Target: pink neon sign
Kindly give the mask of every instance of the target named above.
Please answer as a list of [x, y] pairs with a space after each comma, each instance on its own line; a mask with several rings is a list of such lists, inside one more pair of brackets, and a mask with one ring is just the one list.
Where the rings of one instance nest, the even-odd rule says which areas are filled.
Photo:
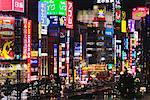
[[147, 16], [145, 15], [149, 14], [149, 8], [145, 7], [137, 7], [139, 8], [134, 8], [132, 11], [132, 19], [136, 20], [140, 20], [141, 18]]

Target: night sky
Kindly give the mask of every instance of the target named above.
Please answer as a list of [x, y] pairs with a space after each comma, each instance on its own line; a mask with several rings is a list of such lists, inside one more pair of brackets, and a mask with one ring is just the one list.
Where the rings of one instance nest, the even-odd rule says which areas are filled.
[[[132, 9], [139, 6], [144, 6], [145, 5], [145, 1], [147, 0], [121, 0], [123, 1], [122, 5], [123, 4], [122, 6], [123, 10], [127, 11], [127, 17], [130, 18], [131, 18]], [[97, 0], [73, 0], [77, 9], [80, 10], [87, 9], [85, 10], [90, 9], [92, 9], [92, 6], [94, 3], [95, 5]]]
[[[92, 4], [95, 4], [97, 0], [72, 0], [76, 3], [77, 3], [79, 9], [88, 9], [92, 7]], [[125, 5], [125, 8], [131, 8], [136, 7], [141, 5], [145, 5], [144, 4], [146, 0], [122, 0], [124, 5]]]

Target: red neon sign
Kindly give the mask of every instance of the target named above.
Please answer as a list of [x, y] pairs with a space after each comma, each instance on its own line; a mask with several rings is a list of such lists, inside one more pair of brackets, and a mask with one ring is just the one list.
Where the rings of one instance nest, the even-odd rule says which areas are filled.
[[71, 1], [67, 1], [67, 11], [66, 24], [66, 28], [73, 29], [73, 2]]
[[32, 21], [30, 20], [28, 20], [27, 25], [27, 64], [28, 76], [27, 81], [30, 82], [31, 80], [31, 33]]

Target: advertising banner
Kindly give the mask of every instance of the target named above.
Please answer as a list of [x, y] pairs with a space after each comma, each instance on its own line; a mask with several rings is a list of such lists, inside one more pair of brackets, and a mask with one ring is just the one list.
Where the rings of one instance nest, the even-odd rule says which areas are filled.
[[66, 16], [66, 0], [39, 0], [42, 2], [46, 2], [47, 4], [47, 14], [50, 15], [59, 15]]
[[20, 12], [24, 12], [24, 0], [12, 0], [13, 2], [13, 6], [11, 6], [15, 8], [12, 8], [12, 10]]
[[79, 60], [80, 58], [81, 53], [80, 52], [80, 42], [75, 42], [75, 44], [74, 55], [75, 57], [74, 58], [75, 60]]
[[73, 2], [71, 1], [67, 1], [67, 11], [66, 24], [66, 28], [73, 29]]
[[8, 11], [12, 10], [12, 0], [0, 0], [0, 11]]
[[0, 16], [0, 60], [8, 60], [12, 59], [10, 60], [14, 59], [14, 41], [15, 37], [14, 30], [14, 26], [15, 18], [13, 17], [6, 17]]
[[115, 21], [118, 23], [122, 22], [121, 21], [121, 4], [120, 0], [115, 0]]
[[134, 8], [132, 11], [132, 19], [136, 20], [140, 20], [143, 16], [144, 17], [149, 14], [149, 8], [145, 7], [136, 7], [138, 8]]
[[58, 16], [49, 16], [48, 14], [48, 27], [58, 27], [59, 25], [59, 21]]
[[45, 2], [38, 2], [38, 22], [41, 22], [42, 25], [47, 26], [47, 3]]
[[126, 20], [122, 20], [121, 23], [121, 32], [126, 33], [127, 31], [126, 25], [126, 23], [127, 25]]
[[[31, 76], [38, 76], [38, 59], [31, 59]], [[31, 77], [31, 79], [32, 79], [32, 78]]]
[[97, 3], [113, 3], [115, 1], [113, 0], [97, 0]]
[[28, 20], [27, 25], [27, 66], [28, 76], [27, 81], [30, 82], [31, 80], [31, 34], [32, 30], [31, 32], [32, 28], [32, 21], [30, 20]]
[[26, 59], [27, 57], [27, 25], [28, 19], [27, 18], [23, 18], [23, 39], [24, 37], [23, 46], [23, 59]]
[[114, 28], [106, 28], [105, 33], [106, 34], [104, 35], [113, 36], [114, 32]]
[[127, 28], [126, 17], [126, 12], [124, 11], [122, 11], [122, 15], [121, 18], [122, 16], [121, 25], [121, 32], [126, 33], [127, 32]]
[[135, 20], [129, 19], [128, 22], [128, 27], [130, 32], [134, 32], [135, 30]]
[[59, 25], [62, 26], [66, 26], [66, 16], [59, 16]]
[[24, 12], [24, 0], [0, 0], [0, 11], [11, 11]]

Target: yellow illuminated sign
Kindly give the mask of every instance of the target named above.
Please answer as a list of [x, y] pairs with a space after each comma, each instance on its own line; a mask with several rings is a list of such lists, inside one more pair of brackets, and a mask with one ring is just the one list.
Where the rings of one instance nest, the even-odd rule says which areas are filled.
[[126, 33], [127, 31], [126, 24], [126, 20], [122, 20], [121, 23], [121, 32]]
[[34, 57], [38, 57], [38, 51], [31, 51], [31, 56]]

